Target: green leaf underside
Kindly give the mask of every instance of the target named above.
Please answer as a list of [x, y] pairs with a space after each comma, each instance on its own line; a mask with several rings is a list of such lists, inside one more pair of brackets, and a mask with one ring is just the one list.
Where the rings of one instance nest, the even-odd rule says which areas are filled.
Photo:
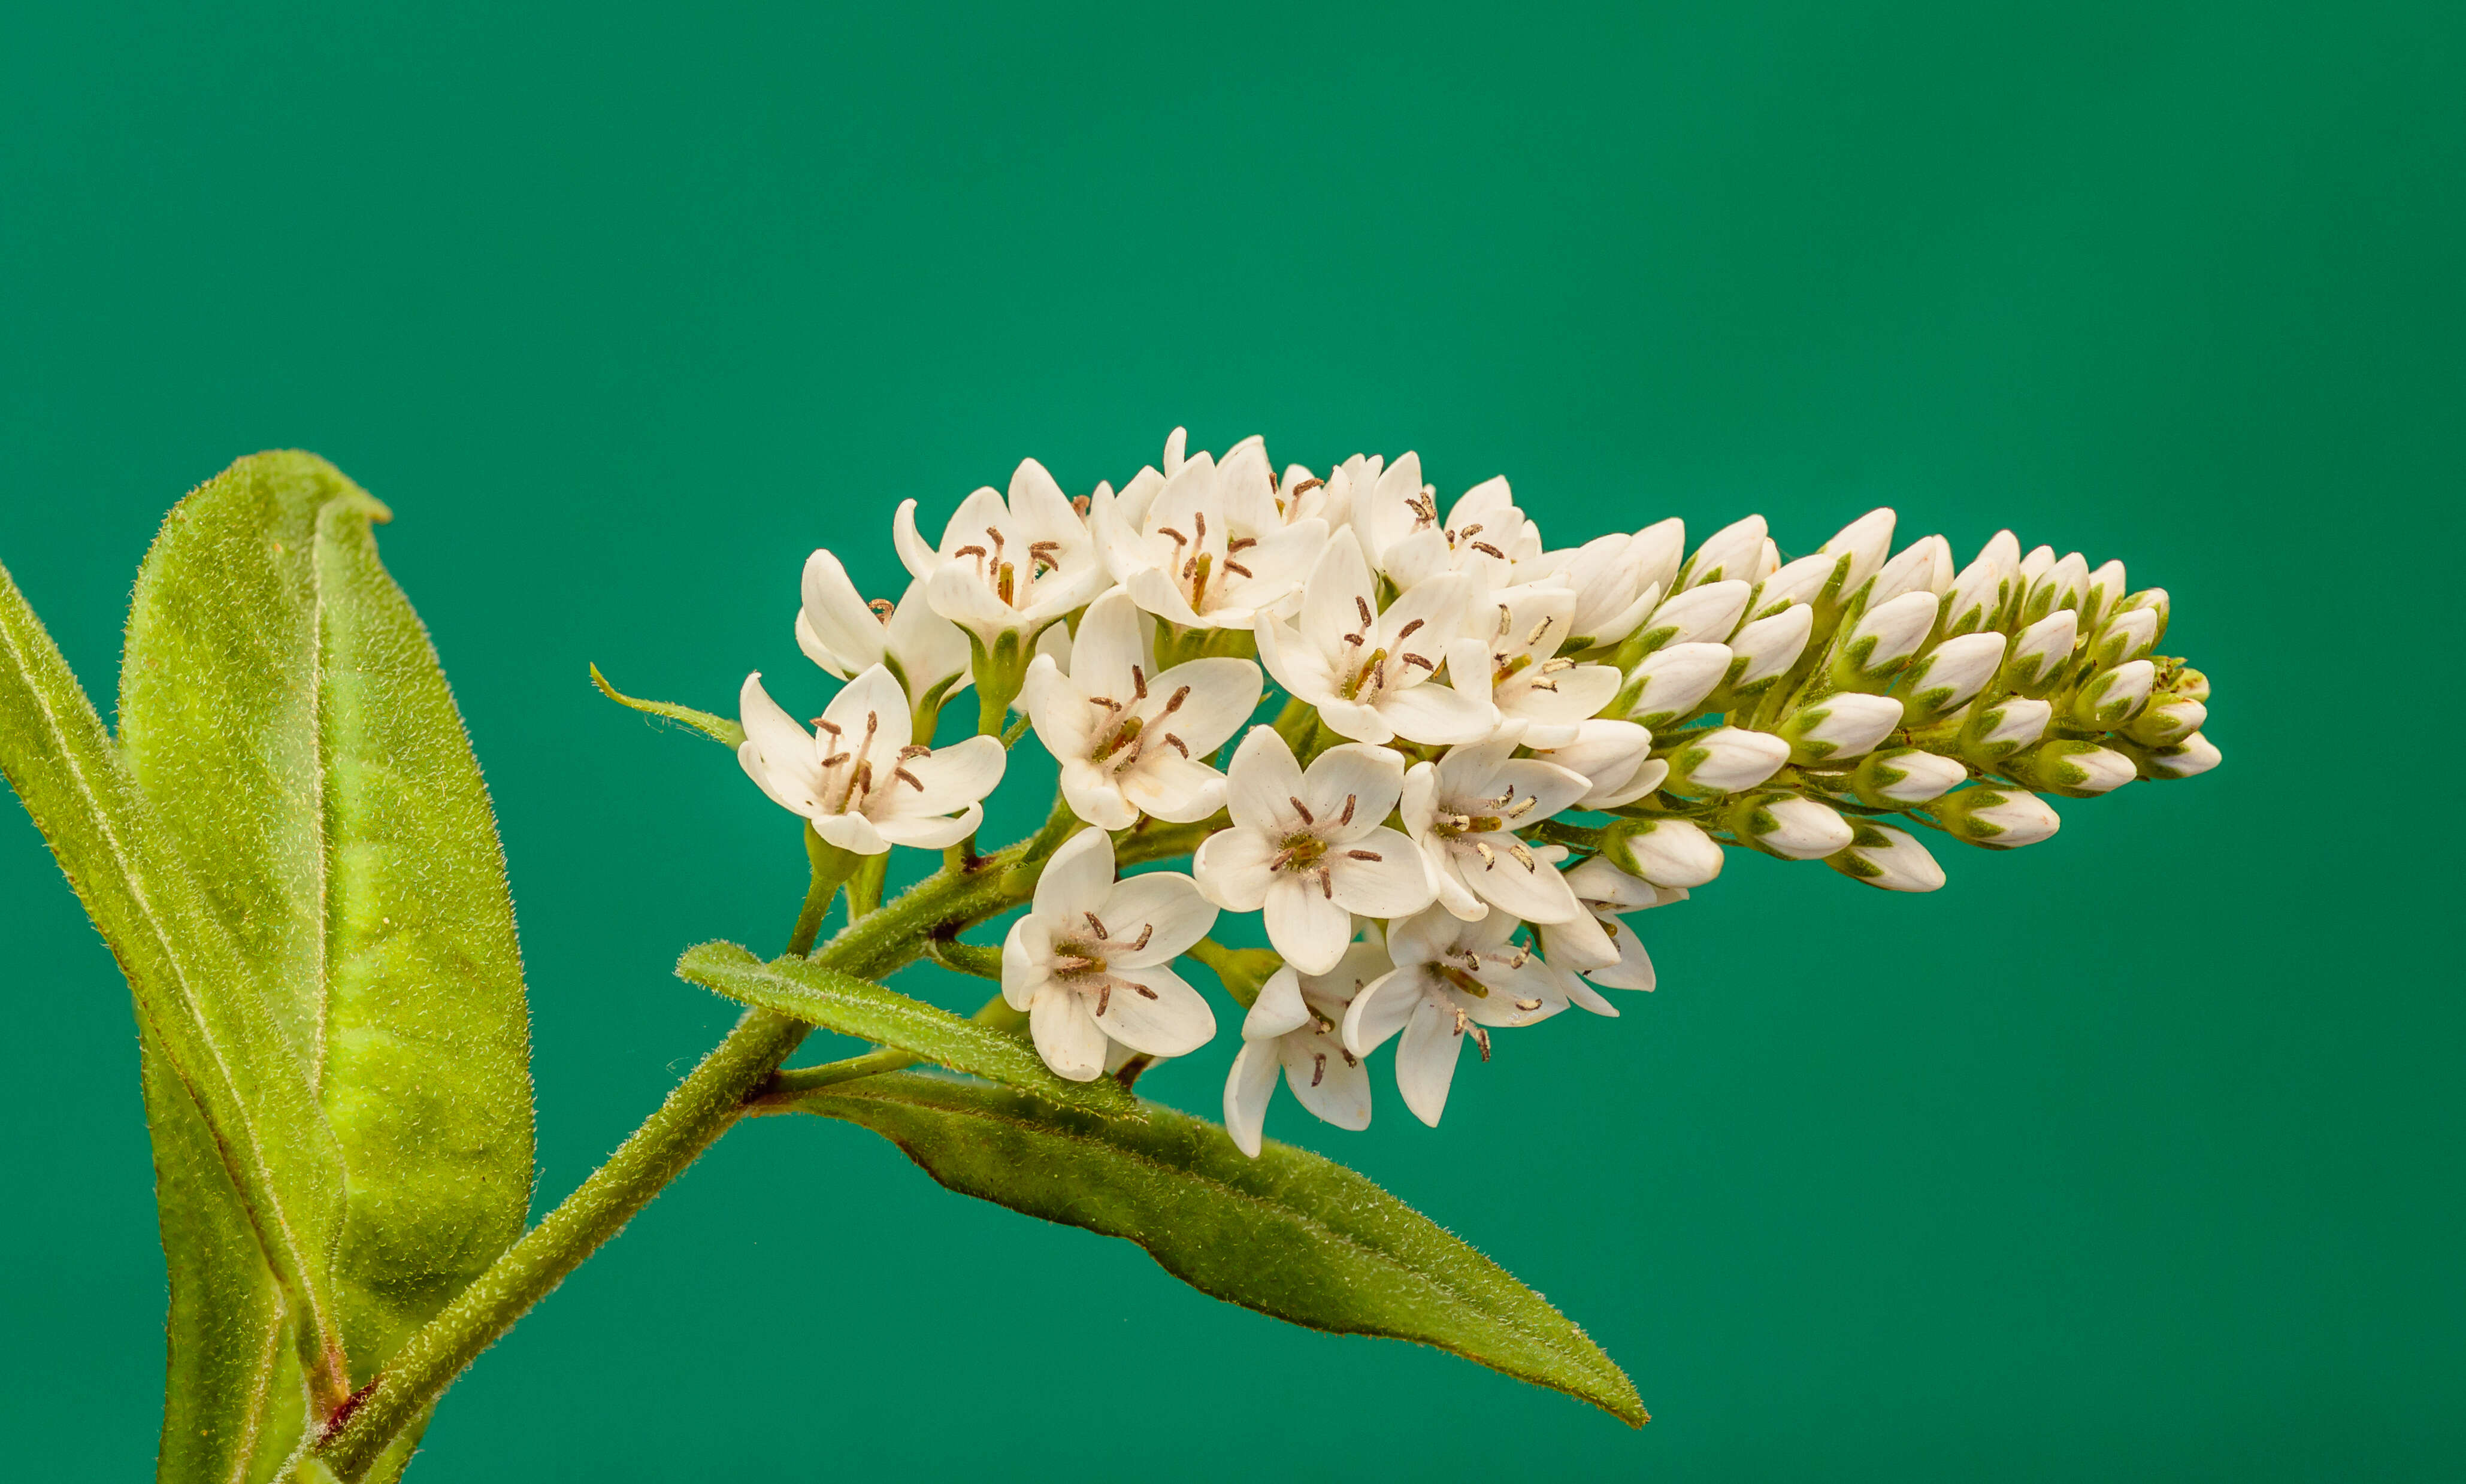
[[349, 1199], [335, 1263], [344, 1336], [355, 1387], [519, 1235], [528, 1208], [533, 1132], [521, 962], [494, 817], [463, 728], [423, 626], [378, 560], [370, 524], [389, 512], [321, 459], [297, 452], [246, 458], [190, 496], [168, 517], [137, 580], [123, 669], [120, 738], [131, 771], [174, 829], [197, 879], [278, 994], [280, 1020], [341, 1147]]
[[872, 983], [795, 956], [766, 963], [738, 945], [714, 941], [688, 949], [679, 960], [678, 976], [729, 998], [826, 1029], [913, 1053], [920, 1059], [1038, 1093], [1048, 1101], [1110, 1118], [1139, 1118], [1145, 1105], [1110, 1077], [1073, 1083], [1055, 1074], [1029, 1045], [1012, 1036]]
[[[345, 1209], [341, 1152], [262, 978], [243, 956], [181, 854], [179, 843], [113, 749], [90, 702], [5, 570], [0, 570], [0, 763], [124, 973], [136, 1001], [142, 1032], [191, 1096], [207, 1142], [299, 1324], [301, 1356], [327, 1401], [339, 1401], [345, 1366], [331, 1269]], [[246, 1324], [248, 1280], [235, 1271], [196, 1292], [241, 1295], [239, 1322]], [[168, 1158], [174, 1169], [193, 1172], [204, 1150], [186, 1137]], [[178, 1110], [154, 1108], [151, 1123], [169, 1127]]]
[[744, 730], [737, 721], [677, 704], [647, 700], [629, 696], [616, 689], [594, 663], [590, 667], [591, 678], [597, 688], [610, 699], [620, 705], [653, 716], [674, 721], [694, 729], [733, 751], [747, 739]]
[[803, 1095], [797, 1108], [867, 1127], [888, 1138], [945, 1187], [1033, 1216], [1135, 1242], [1175, 1276], [1211, 1295], [1312, 1329], [1409, 1339], [1442, 1348], [1516, 1378], [1567, 1392], [1637, 1427], [1649, 1419], [1627, 1377], [1576, 1325], [1502, 1269], [1359, 1174], [1303, 1150], [1267, 1140], [1256, 1161], [1244, 1157], [1218, 1125], [1153, 1104], [1146, 1121], [1100, 1120], [1015, 1092], [937, 1076], [882, 1074]]

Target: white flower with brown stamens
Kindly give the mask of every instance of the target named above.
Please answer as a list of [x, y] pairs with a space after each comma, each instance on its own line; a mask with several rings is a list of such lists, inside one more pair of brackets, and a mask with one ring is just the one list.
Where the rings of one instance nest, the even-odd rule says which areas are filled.
[[1566, 589], [1529, 587], [1503, 594], [1489, 608], [1496, 615], [1491, 635], [1461, 638], [1449, 651], [1449, 683], [1464, 693], [1480, 696], [1485, 687], [1502, 727], [1518, 729], [1524, 745], [1536, 749], [1561, 746], [1576, 740], [1580, 723], [1595, 717], [1619, 692], [1624, 679], [1617, 667], [1556, 657], [1568, 634], [1578, 595]]
[[1406, 453], [1381, 474], [1365, 506], [1356, 494], [1352, 519], [1368, 561], [1400, 588], [1409, 588], [1441, 573], [1461, 572], [1472, 576], [1481, 592], [1512, 586], [1516, 562], [1536, 560], [1542, 552], [1537, 530], [1514, 504], [1507, 480], [1495, 477], [1472, 487], [1457, 500], [1441, 521], [1434, 490], [1423, 484], [1418, 454]]
[[971, 655], [964, 636], [926, 601], [922, 581], [911, 581], [899, 602], [863, 599], [833, 552], [817, 549], [805, 565], [796, 634], [801, 651], [826, 671], [844, 681], [876, 664], [886, 664], [915, 698], [922, 699], [938, 685], [947, 692], [966, 687]]
[[1419, 763], [1406, 775], [1401, 798], [1401, 820], [1428, 864], [1443, 906], [1457, 917], [1478, 921], [1494, 907], [1513, 917], [1538, 922], [1563, 922], [1581, 911], [1559, 873], [1539, 859], [1513, 832], [1540, 823], [1583, 798], [1593, 786], [1583, 776], [1536, 758], [1512, 758], [1516, 739], [1510, 735], [1473, 746], [1452, 748], [1438, 763]]
[[1504, 912], [1467, 923], [1435, 907], [1393, 925], [1386, 945], [1397, 968], [1360, 991], [1349, 1004], [1340, 1034], [1347, 1048], [1361, 1058], [1402, 1031], [1396, 1054], [1396, 1082], [1409, 1109], [1424, 1122], [1435, 1128], [1442, 1114], [1464, 1040], [1472, 1040], [1486, 1062], [1492, 1052], [1489, 1029], [1531, 1024], [1559, 1012], [1568, 1004], [1564, 984], [1537, 951], [1508, 941], [1521, 923]]
[[1637, 934], [1620, 918], [1625, 914], [1686, 899], [1687, 889], [1658, 887], [1624, 871], [1603, 857], [1592, 857], [1563, 875], [1584, 911], [1567, 922], [1536, 930], [1538, 943], [1559, 977], [1571, 1001], [1596, 1014], [1617, 1016], [1616, 1008], [1582, 982], [1587, 979], [1603, 987], [1649, 991], [1656, 987], [1655, 970]]
[[1336, 733], [1363, 742], [1383, 743], [1399, 736], [1417, 742], [1443, 744], [1482, 739], [1495, 731], [1497, 713], [1486, 696], [1432, 683], [1462, 629], [1474, 590], [1473, 578], [1446, 572], [1408, 588], [1382, 613], [1378, 607], [1379, 587], [1350, 527], [1332, 536], [1308, 580], [1296, 623], [1264, 615], [1256, 627], [1261, 661], [1287, 690], [1316, 709], [1322, 722]]
[[810, 820], [818, 835], [835, 846], [859, 854], [880, 854], [893, 844], [938, 849], [956, 843], [974, 831], [983, 816], [980, 801], [1002, 777], [1007, 757], [998, 738], [979, 736], [938, 751], [914, 742], [909, 699], [889, 669], [877, 664], [862, 673], [830, 702], [810, 734], [766, 694], [757, 673], [749, 676], [741, 690], [740, 718], [748, 736], [738, 751], [743, 769], [775, 802]]
[[1060, 763], [1062, 794], [1080, 819], [1107, 830], [1130, 827], [1142, 813], [1175, 823], [1202, 821], [1222, 805], [1224, 777], [1204, 760], [1248, 718], [1262, 691], [1261, 672], [1251, 661], [1229, 657], [1200, 658], [1155, 674], [1147, 618], [1127, 592], [1117, 589], [1099, 597], [1082, 617], [1065, 669], [1051, 656], [1039, 656], [1027, 672], [1022, 697], [1038, 736]]
[[1270, 942], [1299, 972], [1318, 974], [1334, 969], [1354, 934], [1353, 913], [1380, 919], [1401, 916], [1428, 905], [1435, 891], [1419, 850], [1403, 835], [1383, 826], [1403, 784], [1403, 759], [1390, 749], [1356, 744], [1338, 745], [1302, 770], [1283, 738], [1270, 727], [1258, 727], [1245, 737], [1229, 765], [1227, 801], [1233, 823], [1203, 842], [1194, 856], [1194, 875], [1208, 899], [1229, 911], [1263, 911]]
[[1326, 522], [1309, 517], [1290, 523], [1280, 509], [1264, 444], [1254, 438], [1230, 450], [1221, 464], [1204, 452], [1190, 456], [1170, 478], [1145, 468], [1117, 495], [1101, 485], [1089, 507], [1089, 523], [1107, 569], [1143, 609], [1184, 627], [1248, 629], [1263, 612], [1290, 606], [1327, 537]]
[[1344, 1046], [1340, 1032], [1347, 1008], [1359, 991], [1393, 968], [1382, 942], [1375, 939], [1353, 945], [1329, 974], [1304, 976], [1288, 964], [1267, 979], [1243, 1024], [1244, 1045], [1228, 1073], [1223, 1095], [1224, 1124], [1237, 1146], [1253, 1158], [1260, 1153], [1264, 1116], [1272, 1096], [1279, 1067], [1298, 1102], [1323, 1121], [1354, 1132], [1367, 1128], [1372, 1117], [1370, 1083], [1362, 1059]]
[[925, 596], [932, 610], [974, 635], [990, 651], [1003, 632], [1016, 632], [1028, 641], [1102, 592], [1111, 582], [1082, 518], [1043, 466], [1033, 459], [1022, 461], [1012, 478], [1008, 501], [988, 486], [971, 493], [947, 524], [939, 549], [928, 546], [916, 530], [914, 500], [903, 501], [894, 518], [894, 540], [905, 566], [925, 584]]
[[1205, 1044], [1214, 1034], [1215, 1019], [1202, 996], [1167, 966], [1207, 933], [1217, 915], [1186, 875], [1152, 872], [1117, 881], [1111, 841], [1103, 830], [1088, 830], [1069, 841], [1044, 865], [1029, 911], [1012, 926], [1002, 950], [1001, 991], [1008, 1004], [1029, 1015], [1031, 1035], [1041, 1055], [1058, 1075], [1087, 1082], [1104, 1073], [1110, 1043], [1152, 1057], [1181, 1056]]

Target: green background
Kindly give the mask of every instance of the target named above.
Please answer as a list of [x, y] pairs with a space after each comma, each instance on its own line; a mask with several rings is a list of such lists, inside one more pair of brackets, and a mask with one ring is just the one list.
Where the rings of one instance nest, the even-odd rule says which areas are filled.
[[[1591, 15], [1484, 7], [571, 8], [370, 4], [135, 9], [39, 3], [0, 20], [0, 551], [93, 689], [109, 693], [127, 583], [162, 511], [240, 453], [315, 448], [397, 509], [383, 549], [438, 641], [501, 808], [531, 975], [543, 1205], [570, 1188], [727, 1026], [730, 1007], [666, 974], [686, 942], [783, 938], [801, 885], [796, 830], [714, 749], [608, 707], [583, 676], [723, 709], [754, 666], [797, 707], [828, 693], [790, 639], [799, 561], [826, 542], [882, 589], [898, 498], [941, 514], [1032, 454], [1076, 490], [1135, 471], [1177, 421], [1208, 447], [1261, 430], [1281, 461], [1417, 447], [1446, 493], [1503, 470], [1557, 545], [1676, 512], [1696, 533], [1759, 509], [1792, 554], [1879, 502], [1967, 553], [2001, 525], [2172, 591], [2169, 641], [2215, 677], [2216, 774], [2065, 807], [2060, 837], [2016, 855], [1946, 850], [1950, 887], [1925, 899], [1870, 893], [1821, 868], [1742, 859], [1685, 906], [1643, 918], [1664, 988], [1505, 1039], [1429, 1132], [1404, 1114], [1381, 1058], [1377, 1126], [1349, 1137], [1277, 1105], [1269, 1128], [1359, 1166], [1550, 1294], [1629, 1368], [1657, 1421], [1643, 1432], [1431, 1351], [1298, 1332], [1182, 1290], [1135, 1249], [948, 1196], [861, 1130], [781, 1119], [739, 1131], [476, 1366], [437, 1422], [419, 1474], [440, 1479], [904, 1476], [1253, 1478], [2404, 1478], [2466, 1471], [2456, 835], [2454, 565], [2466, 400], [2466, 35], [2457, 7], [1614, 7]], [[126, 992], [31, 827], [1, 817], [0, 1449], [22, 1478], [136, 1478], [154, 1448], [163, 1296]], [[1144, 1085], [1212, 1113], [1231, 1040]]]

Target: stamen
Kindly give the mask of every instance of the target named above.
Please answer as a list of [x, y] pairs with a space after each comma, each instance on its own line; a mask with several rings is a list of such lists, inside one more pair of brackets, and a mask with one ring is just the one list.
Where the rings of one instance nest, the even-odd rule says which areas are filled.
[[1189, 544], [1188, 539], [1173, 528], [1158, 528], [1158, 533], [1166, 535], [1172, 538], [1177, 551], [1181, 548]]
[[867, 606], [883, 623], [887, 624], [894, 615], [896, 605], [892, 600], [877, 598], [869, 601]]
[[1437, 666], [1429, 660], [1417, 654], [1407, 653], [1400, 656], [1401, 663], [1417, 666], [1435, 674]]
[[1162, 741], [1177, 750], [1187, 759], [1191, 757], [1191, 752], [1187, 745], [1175, 733], [1168, 732], [1163, 734]]
[[[1531, 630], [1525, 641], [1526, 647], [1530, 647], [1537, 644], [1556, 621], [1555, 615], [1543, 618]], [[1567, 661], [1565, 664], [1572, 664], [1573, 661]], [[1550, 662], [1554, 663], [1560, 662]]]
[[1315, 1088], [1322, 1082], [1326, 1068], [1327, 1058], [1324, 1052], [1313, 1054], [1314, 1066], [1311, 1085]]
[[1159, 999], [1157, 993], [1144, 984], [1134, 981], [1130, 981], [1133, 989], [1144, 998], [1153, 1001]]
[[1343, 809], [1336, 822], [1339, 826], [1350, 822], [1355, 814], [1357, 803], [1357, 795], [1348, 793]]
[[1128, 945], [1126, 951], [1133, 952], [1145, 948], [1153, 934], [1153, 923], [1143, 924], [1138, 938]]
[[1375, 622], [1375, 616], [1365, 597], [1356, 595], [1356, 603], [1361, 621], [1365, 628]]
[[1504, 812], [1508, 819], [1518, 818], [1533, 809], [1537, 802], [1537, 796], [1531, 796], [1506, 808]]
[[1306, 824], [1315, 825], [1315, 821], [1313, 814], [1298, 797], [1289, 795], [1289, 802], [1303, 820]]
[[1097, 915], [1091, 911], [1083, 911], [1083, 916], [1097, 938], [1101, 940], [1109, 937], [1108, 930]]
[[1227, 559], [1223, 564], [1223, 570], [1228, 573], [1236, 573], [1245, 577], [1255, 577], [1255, 573], [1240, 563]]
[[1148, 698], [1147, 680], [1142, 666], [1134, 663], [1132, 667], [1134, 686], [1134, 699], [1143, 701]]
[[1161, 720], [1179, 708], [1191, 692], [1192, 687], [1186, 685], [1177, 688], [1156, 719]]
[[1543, 1003], [1540, 1000], [1518, 1000], [1513, 1002], [1518, 1011], [1528, 1013], [1539, 1009]]
[[914, 787], [921, 793], [925, 791], [925, 786], [919, 778], [905, 767], [894, 767], [893, 772], [894, 780], [907, 782]]
[[1227, 540], [1226, 551], [1228, 555], [1236, 554], [1251, 547], [1259, 544], [1258, 538], [1244, 537]]
[[1494, 851], [1486, 842], [1474, 841], [1471, 844], [1483, 863], [1483, 867], [1486, 871], [1494, 867], [1496, 856]]
[[921, 745], [912, 744], [901, 749], [898, 754], [899, 761], [905, 762], [918, 756], [929, 755], [931, 748]]
[[[1502, 560], [1506, 559], [1505, 553], [1494, 546], [1481, 542], [1474, 542], [1469, 544], [1472, 550], [1477, 551]], [[1485, 1061], [1488, 1055], [1485, 1048]]]
[[1425, 620], [1417, 618], [1406, 623], [1395, 636], [1395, 641], [1400, 645], [1415, 632], [1424, 626]]
[[1099, 984], [1097, 1005], [1094, 1013], [1100, 1017], [1107, 1013], [1110, 1003], [1110, 996], [1114, 982], [1109, 978]]
[[1380, 862], [1384, 859], [1379, 853], [1357, 848], [1349, 850], [1345, 853], [1351, 859], [1374, 862]]

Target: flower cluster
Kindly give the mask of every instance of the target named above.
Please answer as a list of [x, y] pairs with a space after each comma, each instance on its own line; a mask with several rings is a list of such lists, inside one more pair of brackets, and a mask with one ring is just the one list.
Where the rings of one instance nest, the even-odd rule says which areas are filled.
[[[1997, 535], [1964, 566], [1939, 535], [1893, 551], [1894, 512], [1869, 512], [1810, 553], [1785, 562], [1760, 516], [1733, 523], [1689, 551], [1677, 519], [1551, 549], [1501, 478], [1476, 484], [1443, 510], [1414, 454], [1276, 472], [1260, 438], [1187, 457], [1177, 429], [1157, 466], [1074, 502], [1038, 462], [1022, 462], [1004, 495], [976, 490], [929, 547], [907, 501], [894, 521], [898, 551], [913, 580], [899, 602], [864, 601], [830, 551], [810, 558], [796, 634], [808, 656], [848, 683], [808, 733], [747, 679], [740, 760], [763, 790], [844, 853], [956, 845], [1003, 773], [1014, 708], [1058, 761], [1065, 832], [1002, 951], [1002, 989], [1056, 1073], [1086, 1081], [1132, 1059], [1187, 1055], [1214, 1035], [1214, 1013], [1169, 964], [1206, 943], [1217, 911], [1260, 912], [1278, 968], [1222, 977], [1247, 1009], [1224, 1097], [1227, 1129], [1254, 1155], [1278, 1071], [1305, 1108], [1340, 1128], [1366, 1126], [1372, 1098], [1364, 1059], [1391, 1039], [1405, 1106], [1436, 1125], [1463, 1048], [1575, 1007], [1615, 1016], [1601, 989], [1652, 989], [1654, 970], [1626, 915], [1678, 900], [1719, 874], [1726, 847], [1813, 861], [1883, 889], [1931, 891], [1945, 880], [1921, 832], [1998, 850], [2043, 842], [2060, 823], [2047, 797], [2079, 798], [2212, 768], [2201, 672], [2154, 652], [2169, 623], [2163, 589], [2128, 590], [2123, 569]], [[1191, 871], [1115, 878], [1114, 839], [1163, 825], [1191, 830]], [[931, 748], [939, 707], [967, 685], [979, 693], [979, 736]], [[1285, 698], [1271, 724], [1250, 725], [1270, 679]]]

